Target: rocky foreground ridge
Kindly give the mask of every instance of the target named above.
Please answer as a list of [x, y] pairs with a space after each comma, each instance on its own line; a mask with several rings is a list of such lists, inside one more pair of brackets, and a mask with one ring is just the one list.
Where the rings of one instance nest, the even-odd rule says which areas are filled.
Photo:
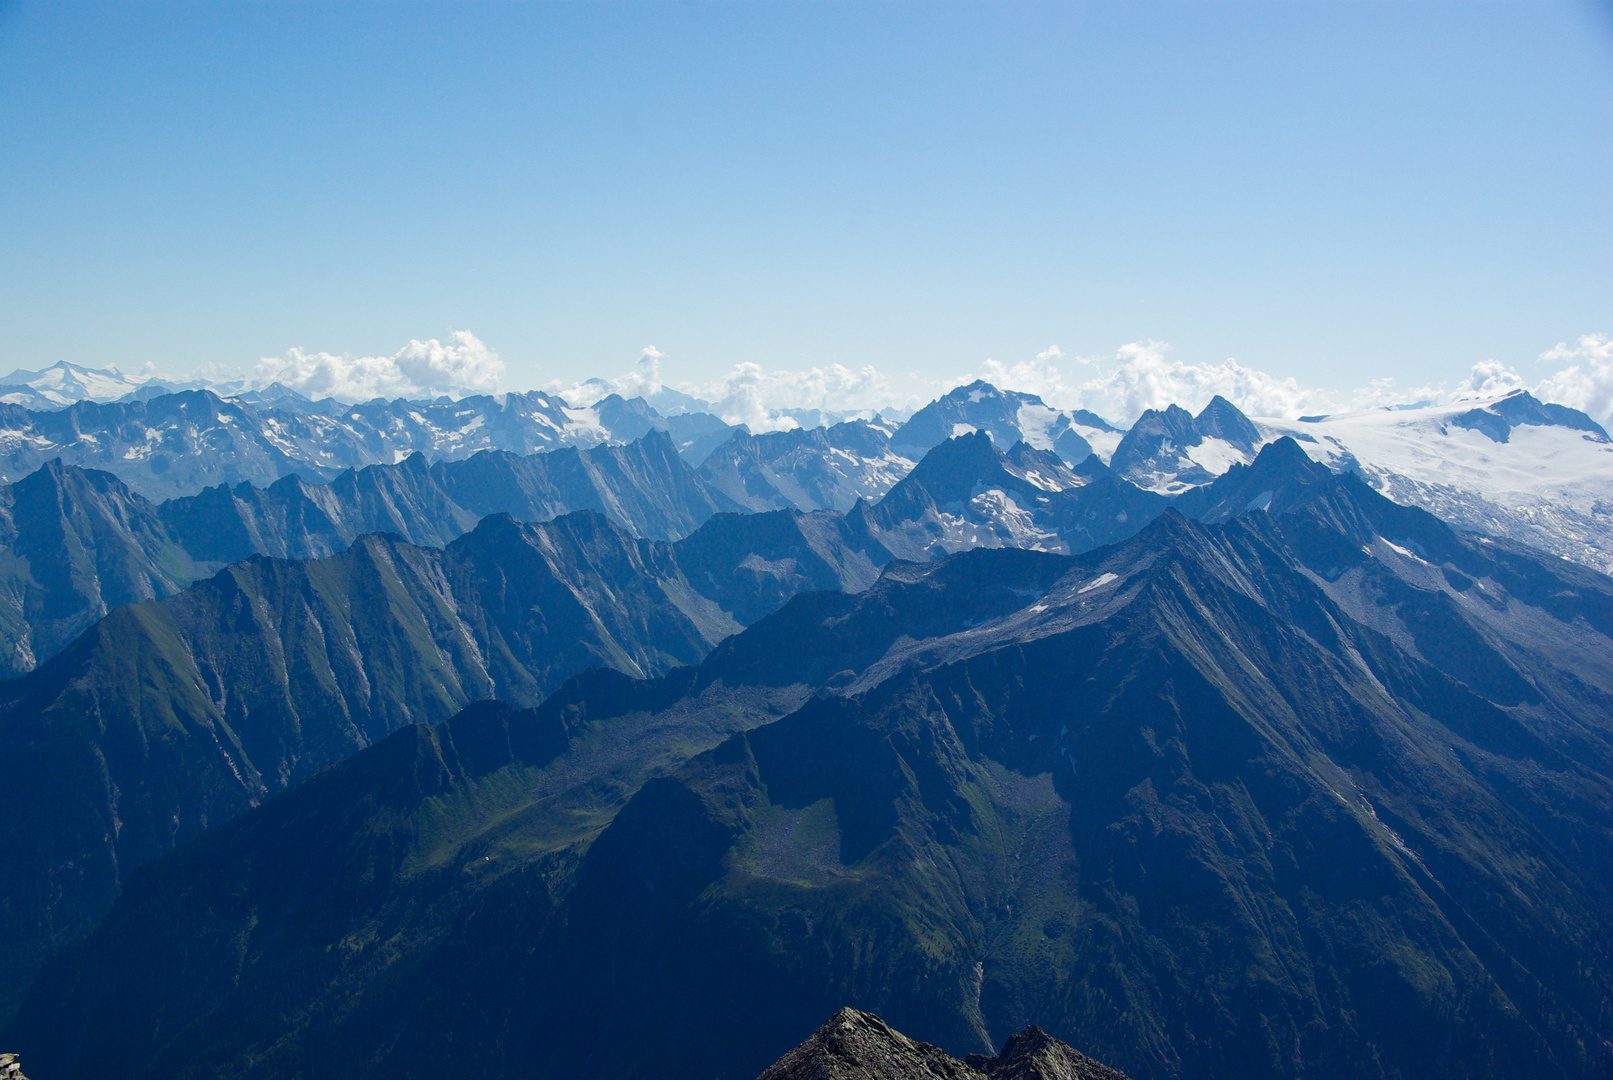
[[873, 1014], [846, 1007], [762, 1074], [759, 1080], [982, 1080], [1127, 1080], [1125, 1075], [1092, 1059], [1033, 1025], [1008, 1039], [1001, 1053], [993, 1057], [973, 1053], [961, 1061], [932, 1045], [907, 1038]]

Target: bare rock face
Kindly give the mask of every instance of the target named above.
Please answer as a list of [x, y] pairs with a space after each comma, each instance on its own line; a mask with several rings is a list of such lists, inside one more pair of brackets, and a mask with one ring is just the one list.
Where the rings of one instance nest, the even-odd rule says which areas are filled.
[[0, 1080], [28, 1080], [22, 1073], [18, 1055], [10, 1053], [0, 1053]]
[[1124, 1074], [1089, 1057], [1063, 1042], [1046, 1034], [1040, 1027], [1030, 1026], [1008, 1040], [1001, 1053], [994, 1058], [971, 1054], [965, 1062], [992, 1080], [1128, 1080]]
[[971, 1055], [961, 1062], [933, 1045], [908, 1039], [875, 1015], [844, 1007], [810, 1037], [764, 1072], [758, 1080], [1007, 1080], [1127, 1080], [1124, 1075], [1099, 1063], [1033, 1026], [1010, 1038], [999, 1056]]

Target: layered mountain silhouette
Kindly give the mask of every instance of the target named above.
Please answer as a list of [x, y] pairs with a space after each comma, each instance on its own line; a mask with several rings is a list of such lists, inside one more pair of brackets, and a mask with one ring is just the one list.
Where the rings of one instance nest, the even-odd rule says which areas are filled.
[[528, 453], [632, 442], [653, 430], [666, 432], [679, 455], [694, 468], [736, 436], [710, 474], [735, 502], [731, 509], [838, 509], [881, 498], [911, 463], [947, 439], [982, 430], [1006, 453], [1020, 440], [1078, 466], [1090, 454], [1139, 486], [1164, 495], [1181, 495], [1251, 458], [1262, 444], [1285, 435], [1306, 444], [1311, 455], [1337, 470], [1360, 471], [1394, 500], [1423, 507], [1464, 529], [1513, 539], [1606, 571], [1613, 566], [1613, 533], [1606, 516], [1613, 449], [1600, 426], [1582, 411], [1538, 401], [1522, 391], [1493, 400], [1437, 403], [1300, 419], [1251, 421], [1223, 398], [1213, 399], [1196, 417], [1177, 407], [1147, 411], [1127, 433], [1085, 410], [1056, 410], [1034, 395], [1002, 390], [980, 381], [951, 390], [897, 427], [882, 418], [864, 426], [891, 441], [817, 431], [846, 418], [816, 409], [786, 410], [806, 431], [756, 435], [705, 411], [716, 407], [665, 387], [646, 398], [623, 399], [603, 380], [591, 380], [585, 392], [603, 397], [580, 409], [543, 392], [422, 401], [314, 402], [278, 385], [221, 398], [206, 389], [176, 390], [146, 382], [117, 402], [103, 395], [129, 383], [122, 375], [60, 365], [45, 372], [15, 372], [32, 384], [0, 395], [10, 402], [71, 405], [31, 409], [0, 404], [0, 482], [21, 479], [50, 459], [113, 473], [152, 501], [193, 495], [209, 487], [266, 486], [291, 475], [316, 484], [369, 465], [394, 465], [419, 452], [429, 461], [462, 460], [484, 450]]
[[998, 1056], [972, 1055], [962, 1061], [950, 1057], [936, 1047], [909, 1039], [872, 1014], [846, 1007], [762, 1074], [759, 1080], [980, 1080], [981, 1076], [998, 1080], [1126, 1080], [1125, 1076], [1096, 1062], [1032, 1025], [1009, 1039]]
[[431, 465], [418, 453], [397, 464], [344, 472], [328, 484], [313, 484], [291, 475], [261, 489], [245, 482], [153, 505], [110, 474], [50, 461], [34, 473], [0, 491], [0, 587], [12, 602], [0, 606], [0, 675], [30, 671], [119, 604], [165, 598], [224, 565], [259, 554], [298, 560], [339, 553], [365, 533], [394, 532], [414, 544], [440, 545], [468, 532], [487, 514], [506, 513], [520, 520], [546, 520], [578, 510], [595, 510], [634, 536], [671, 540], [687, 536], [713, 515], [738, 506], [708, 485], [682, 460], [666, 433], [653, 431], [633, 443], [519, 456], [497, 450]]
[[868, 586], [889, 556], [831, 514], [721, 515], [678, 545], [633, 538], [596, 513], [583, 511], [533, 525], [495, 514], [443, 549], [414, 546], [391, 534], [367, 534], [342, 553], [309, 562], [253, 557], [166, 599], [117, 608], [58, 656], [21, 680], [0, 685], [0, 752], [8, 763], [7, 824], [0, 837], [0, 1001], [20, 992], [47, 947], [92, 927], [112, 902], [128, 869], [241, 812], [271, 794], [410, 723], [441, 721], [481, 697], [534, 705], [567, 678], [595, 665], [646, 678], [701, 659], [719, 641], [804, 590], [853, 589]]
[[1573, 564], [1456, 533], [1425, 513], [1390, 503], [1353, 475], [1323, 475], [1290, 444], [1222, 477], [1200, 523], [1168, 510], [1128, 539], [1079, 555], [985, 547], [922, 564], [894, 562], [861, 593], [801, 593], [689, 666], [643, 681], [605, 670], [575, 677], [532, 709], [477, 704], [443, 725], [411, 725], [132, 874], [106, 921], [51, 961], [3, 1038], [49, 1076], [632, 1076], [753, 1077], [841, 1005], [872, 1011], [979, 1072], [994, 1049], [1031, 1023], [1135, 1077], [1600, 1077], [1611, 1066], [1613, 879], [1613, 581]]
[[394, 532], [415, 545], [442, 545], [465, 533], [489, 513], [542, 522], [576, 510], [595, 510], [632, 535], [672, 541], [687, 536], [716, 513], [739, 511], [849, 509], [852, 529], [879, 535], [881, 545], [907, 559], [923, 559], [976, 546], [1018, 546], [1077, 552], [1130, 535], [1163, 510], [1167, 500], [1118, 478], [1091, 454], [1073, 469], [1055, 454], [1017, 442], [1005, 454], [983, 432], [943, 441], [917, 467], [894, 453], [882, 429], [859, 422], [757, 436], [736, 432], [696, 472], [680, 455], [671, 436], [655, 429], [630, 444], [563, 449], [523, 456], [496, 450], [430, 465], [418, 452], [399, 463], [348, 471], [321, 485], [291, 475], [262, 488], [243, 482], [153, 504], [109, 474], [52, 461], [15, 484], [0, 488], [0, 543], [10, 558], [0, 564], [0, 585], [15, 599], [0, 618], [0, 673], [22, 674], [50, 657], [118, 604], [163, 598], [230, 563], [258, 555], [295, 559], [328, 557], [370, 532]]
[[204, 388], [173, 392], [154, 386], [120, 401], [77, 400], [63, 409], [31, 409], [0, 402], [0, 479], [17, 480], [55, 457], [75, 466], [112, 472], [145, 497], [155, 500], [191, 495], [206, 487], [247, 483], [263, 488], [290, 474], [315, 482], [334, 479], [345, 470], [397, 462], [418, 451], [432, 460], [461, 460], [484, 450], [500, 450], [522, 456], [549, 450], [629, 442], [676, 426], [680, 449], [699, 450], [726, 426], [719, 420], [669, 422], [642, 400], [609, 395], [588, 408], [573, 408], [564, 399], [540, 391], [428, 401], [381, 400], [352, 405], [333, 400], [312, 401], [280, 388], [225, 399]]
[[897, 556], [915, 561], [975, 547], [1013, 546], [1078, 553], [1131, 535], [1163, 511], [1170, 500], [1118, 477], [1092, 454], [1072, 468], [1055, 453], [1017, 442], [1004, 452], [986, 432], [978, 431], [942, 441], [878, 504], [855, 506], [849, 517], [860, 522]]
[[53, 460], [17, 483], [0, 487], [0, 590], [8, 601], [0, 606], [0, 676], [24, 673], [56, 653], [115, 606], [171, 596], [204, 571], [174, 537], [155, 506], [133, 494], [111, 474], [81, 470]]
[[914, 462], [896, 453], [885, 430], [862, 420], [825, 427], [805, 428], [754, 435], [741, 430], [711, 452], [699, 466], [699, 475], [708, 485], [739, 506], [752, 511], [781, 509], [849, 511], [860, 499], [879, 500], [913, 468]]

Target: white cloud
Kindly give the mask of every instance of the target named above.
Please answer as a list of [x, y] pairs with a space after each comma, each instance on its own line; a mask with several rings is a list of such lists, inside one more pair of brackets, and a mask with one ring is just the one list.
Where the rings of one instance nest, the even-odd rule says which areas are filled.
[[870, 414], [892, 403], [893, 396], [885, 375], [870, 365], [854, 370], [838, 364], [797, 372], [781, 369], [768, 370], [755, 363], [740, 363], [720, 382], [705, 386], [680, 385], [679, 389], [715, 401], [715, 412], [728, 423], [744, 423], [754, 431], [786, 430], [798, 426], [795, 420], [778, 412], [787, 409], [810, 409], [849, 414]]
[[1492, 359], [1474, 365], [1468, 378], [1458, 383], [1451, 396], [1453, 399], [1498, 397], [1526, 387], [1525, 379], [1514, 370], [1500, 361]]
[[257, 366], [257, 377], [261, 385], [277, 382], [308, 396], [358, 401], [374, 398], [421, 397], [496, 392], [506, 367], [497, 354], [469, 331], [454, 331], [446, 344], [435, 339], [413, 340], [393, 355], [360, 357], [292, 349], [282, 358], [264, 358]]
[[1561, 343], [1541, 354], [1540, 360], [1548, 362], [1574, 361], [1571, 366], [1546, 378], [1534, 391], [1536, 397], [1582, 410], [1605, 425], [1613, 420], [1613, 338], [1605, 334], [1581, 335], [1574, 347]]
[[[780, 410], [814, 409], [845, 414], [868, 414], [889, 406], [912, 408], [953, 387], [980, 377], [1002, 388], [1037, 394], [1054, 408], [1086, 408], [1126, 426], [1145, 410], [1175, 404], [1196, 412], [1218, 393], [1251, 415], [1284, 418], [1416, 402], [1492, 398], [1526, 387], [1541, 398], [1584, 410], [1600, 421], [1613, 420], [1613, 337], [1593, 333], [1541, 353], [1541, 361], [1568, 365], [1532, 387], [1520, 372], [1493, 358], [1477, 364], [1457, 383], [1401, 389], [1389, 378], [1346, 391], [1310, 386], [1245, 366], [1230, 358], [1216, 363], [1188, 363], [1172, 357], [1169, 344], [1147, 339], [1122, 345], [1111, 358], [1071, 356], [1054, 343], [1028, 360], [1010, 363], [987, 359], [977, 372], [938, 382], [915, 373], [912, 378], [930, 392], [918, 398], [895, 393], [886, 375], [870, 365], [855, 369], [836, 364], [795, 371], [742, 362], [716, 382], [702, 385], [681, 383], [676, 388], [714, 402], [713, 411], [730, 423], [744, 423], [754, 431], [787, 430], [798, 423]], [[284, 358], [262, 360], [257, 370], [259, 386], [276, 380], [311, 396], [327, 395], [350, 400], [494, 391], [504, 374], [504, 362], [471, 332], [459, 331], [447, 341], [413, 341], [390, 357], [353, 357], [291, 349]], [[595, 379], [568, 387], [548, 386], [575, 405], [589, 405], [613, 391], [625, 397], [651, 396], [663, 387], [663, 353], [647, 345], [632, 370], [609, 380]]]
[[[1068, 359], [1056, 343], [1038, 354], [1033, 360], [1007, 365], [995, 360], [986, 360], [978, 377], [1000, 388], [1038, 395], [1050, 404], [1071, 400], [1071, 395], [1077, 393], [1077, 388], [1065, 383], [1060, 364]], [[975, 375], [961, 379], [963, 384], [973, 381]], [[1078, 363], [1088, 364], [1090, 360], [1078, 359]]]
[[[1146, 339], [1121, 346], [1112, 360], [1068, 356], [1055, 344], [1029, 361], [1008, 365], [992, 360], [985, 361], [979, 374], [961, 376], [953, 385], [981, 377], [1004, 389], [1036, 394], [1055, 408], [1084, 408], [1128, 426], [1144, 411], [1176, 404], [1196, 413], [1218, 393], [1252, 415], [1291, 417], [1310, 411], [1329, 411], [1336, 407], [1336, 398], [1327, 392], [1301, 386], [1295, 378], [1279, 378], [1241, 365], [1231, 359], [1213, 364], [1190, 364], [1168, 358], [1169, 344]], [[1065, 376], [1065, 368], [1072, 364], [1081, 368], [1074, 380]]]
[[1414, 403], [1498, 397], [1527, 388], [1539, 398], [1580, 409], [1599, 420], [1613, 420], [1613, 336], [1582, 335], [1573, 346], [1563, 343], [1540, 355], [1543, 362], [1571, 362], [1570, 366], [1532, 386], [1520, 372], [1493, 358], [1474, 365], [1464, 380], [1400, 389], [1392, 378], [1373, 380], [1365, 386], [1345, 391], [1304, 385], [1294, 378], [1280, 378], [1229, 359], [1216, 363], [1189, 364], [1169, 357], [1170, 345], [1149, 339], [1121, 345], [1112, 360], [1069, 356], [1055, 344], [1029, 360], [1011, 364], [987, 359], [977, 372], [930, 384], [938, 393], [981, 377], [1001, 388], [1036, 394], [1057, 409], [1087, 408], [1125, 426], [1134, 422], [1143, 411], [1177, 404], [1195, 413], [1219, 393], [1250, 415], [1290, 419], [1306, 413], [1326, 413]]
[[720, 386], [720, 392], [712, 395], [719, 398], [715, 406], [716, 414], [728, 424], [745, 424], [753, 432], [787, 430], [800, 426], [793, 418], [777, 416], [764, 399], [769, 378], [760, 365], [753, 363], [738, 364]]
[[620, 377], [613, 382], [614, 390], [625, 398], [652, 396], [661, 390], [660, 362], [665, 356], [652, 345], [645, 348], [642, 352], [635, 371]]
[[566, 385], [556, 380], [544, 385], [543, 389], [564, 399], [568, 405], [579, 407], [591, 406], [614, 392], [627, 399], [652, 396], [663, 388], [659, 366], [666, 355], [651, 344], [644, 348], [634, 370], [610, 379], [594, 378]]

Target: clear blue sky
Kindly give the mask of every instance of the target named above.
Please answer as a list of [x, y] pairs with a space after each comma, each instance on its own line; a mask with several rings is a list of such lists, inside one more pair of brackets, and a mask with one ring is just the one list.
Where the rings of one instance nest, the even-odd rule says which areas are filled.
[[792, 368], [836, 362], [939, 375], [1028, 358], [1054, 341], [1067, 353], [1106, 354], [1137, 338], [1170, 341], [1180, 359], [1239, 362], [1323, 386], [1455, 378], [1489, 356], [1523, 366], [1558, 341], [1613, 329], [1613, 14], [1592, 4], [1196, 3], [1181, 5], [780, 5], [10, 4], [0, 10], [0, 368], [71, 361], [183, 371], [206, 362], [242, 367], [290, 348], [389, 354], [407, 340], [469, 328], [503, 355], [514, 387], [625, 370], [648, 343], [662, 349], [672, 378], [709, 378], [743, 360]]

